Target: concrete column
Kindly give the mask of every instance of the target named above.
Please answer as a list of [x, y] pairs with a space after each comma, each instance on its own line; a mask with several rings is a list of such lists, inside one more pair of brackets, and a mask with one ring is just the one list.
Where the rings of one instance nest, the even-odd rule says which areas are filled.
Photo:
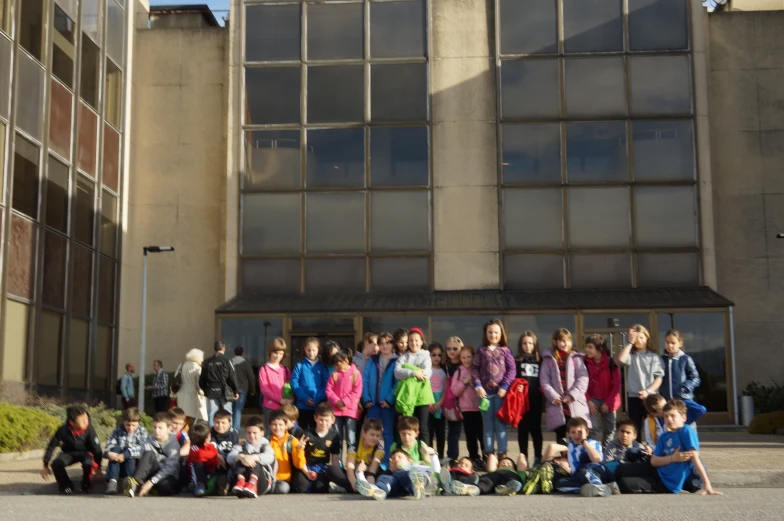
[[499, 242], [495, 67], [494, 60], [494, 13], [492, 0], [431, 0], [431, 61], [433, 185], [435, 290], [487, 289], [499, 287]]

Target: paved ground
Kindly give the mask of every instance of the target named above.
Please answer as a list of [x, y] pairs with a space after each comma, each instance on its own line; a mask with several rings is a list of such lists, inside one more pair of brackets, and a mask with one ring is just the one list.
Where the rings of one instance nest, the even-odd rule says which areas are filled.
[[78, 496], [73, 497], [1, 496], [2, 519], [10, 521], [70, 521], [81, 518], [121, 521], [171, 521], [228, 520], [245, 521], [262, 518], [266, 521], [291, 520], [372, 519], [376, 521], [401, 519], [421, 521], [452, 519], [497, 521], [526, 518], [539, 520], [578, 521], [677, 520], [706, 521], [743, 519], [757, 521], [781, 521], [784, 508], [784, 492], [771, 489], [727, 490], [725, 497], [674, 496], [616, 496], [608, 498], [588, 498], [555, 496], [479, 497], [434, 497], [419, 501], [409, 498], [379, 502], [354, 496], [268, 496], [254, 500], [230, 498], [207, 498], [200, 500], [187, 497], [132, 499], [122, 497]]

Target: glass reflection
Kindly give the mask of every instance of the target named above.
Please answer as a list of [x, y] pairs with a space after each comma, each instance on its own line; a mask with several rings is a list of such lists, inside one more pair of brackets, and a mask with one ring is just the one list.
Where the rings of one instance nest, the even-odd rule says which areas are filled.
[[300, 181], [301, 135], [299, 130], [283, 130], [279, 131], [254, 131], [245, 133], [245, 158], [246, 166], [243, 178], [243, 190], [262, 189], [295, 189], [300, 187]]
[[298, 253], [300, 249], [301, 196], [297, 194], [244, 194], [242, 198], [242, 254], [289, 253]]
[[627, 152], [626, 147], [626, 126], [623, 121], [618, 122], [584, 123], [571, 123], [566, 125], [567, 153], [567, 178], [570, 183], [581, 182], [612, 181], [628, 180]]
[[425, 56], [426, 43], [425, 30], [425, 4], [423, 0], [411, 0], [402, 2], [371, 2], [370, 7], [370, 20], [371, 58], [386, 58], [421, 57]]
[[521, 255], [508, 255], [504, 257], [504, 289], [564, 289], [564, 260], [563, 255], [529, 254]]
[[[308, 216], [306, 220], [307, 232], [307, 251], [325, 253], [361, 253], [365, 251], [365, 194], [361, 192], [352, 193], [311, 193], [307, 195], [307, 203], [306, 208]], [[337, 229], [341, 233], [335, 233]]]
[[628, 0], [629, 12], [628, 20], [629, 30], [629, 46], [632, 51], [665, 50], [679, 50], [688, 48], [688, 33], [687, 20], [688, 14], [686, 0]]
[[413, 291], [426, 291], [430, 289], [429, 258], [377, 258], [371, 260], [371, 291], [385, 292], [389, 293]]
[[503, 192], [504, 234], [505, 248], [523, 250], [540, 248], [555, 249], [563, 248], [563, 198], [561, 189], [517, 189], [505, 188]]
[[622, 2], [618, 0], [563, 0], [564, 48], [567, 53], [586, 52], [623, 51], [622, 15]]
[[561, 155], [560, 124], [555, 123], [525, 125], [517, 124], [505, 124], [502, 129], [503, 139], [503, 182], [507, 184], [512, 183], [561, 183]]
[[502, 62], [501, 77], [502, 114], [504, 119], [512, 118], [539, 117], [557, 117], [560, 113], [558, 60], [506, 61]]
[[307, 51], [309, 60], [359, 59], [363, 58], [363, 6], [360, 2], [352, 4], [307, 4], [308, 18], [308, 46]]
[[626, 113], [624, 65], [623, 57], [606, 57], [576, 58], [567, 59], [565, 64], [566, 86], [566, 107], [567, 115], [573, 117], [624, 115]]
[[632, 126], [632, 131], [634, 150], [634, 179], [641, 181], [694, 180], [695, 174], [693, 134], [693, 123], [689, 120], [670, 120], [666, 121], [633, 121]]
[[555, 0], [500, 0], [500, 22], [501, 54], [524, 54], [557, 53], [557, 13]]
[[308, 130], [307, 153], [307, 178], [308, 188], [339, 187], [364, 187], [364, 130], [361, 128], [351, 129]]
[[371, 185], [375, 187], [394, 186], [426, 186], [428, 182], [428, 127], [373, 127], [370, 131], [371, 148], [370, 153], [370, 175]]
[[286, 5], [264, 5], [246, 6], [246, 27], [250, 29], [245, 31], [245, 60], [249, 62], [258, 61], [273, 61], [300, 60], [301, 33], [300, 28], [300, 4], [288, 4]]

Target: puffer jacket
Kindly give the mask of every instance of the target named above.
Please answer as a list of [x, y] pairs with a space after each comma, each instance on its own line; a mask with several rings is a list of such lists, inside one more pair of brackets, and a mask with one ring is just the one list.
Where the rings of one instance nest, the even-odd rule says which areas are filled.
[[298, 363], [295, 367], [291, 375], [290, 384], [296, 398], [296, 406], [301, 410], [314, 410], [316, 406], [311, 406], [307, 404], [307, 399], [312, 399], [313, 403], [317, 405], [326, 400], [326, 386], [329, 373], [325, 365], [320, 360], [313, 364], [306, 359]]
[[671, 357], [666, 354], [662, 356], [665, 372], [662, 384], [659, 390], [660, 394], [667, 399], [677, 398], [684, 400], [694, 400], [694, 390], [700, 385], [701, 381], [695, 364], [692, 358], [682, 351], [678, 351], [675, 355]]
[[379, 405], [384, 402], [391, 406], [395, 406], [395, 387], [397, 383], [394, 373], [397, 356], [393, 356], [389, 361], [382, 376], [380, 373], [380, 355], [376, 354], [371, 357], [367, 362], [363, 375], [363, 386], [361, 403], [365, 404], [369, 402], [375, 405]]
[[546, 426], [548, 430], [553, 430], [566, 423], [563, 406], [551, 403], [564, 394], [569, 394], [574, 400], [568, 406], [572, 417], [583, 417], [591, 428], [590, 413], [586, 396], [589, 383], [589, 378], [582, 354], [572, 351], [568, 356], [566, 362], [566, 387], [564, 391], [561, 381], [559, 369], [552, 350], [547, 350], [542, 355], [542, 362], [540, 370], [540, 379], [541, 389], [546, 401]]

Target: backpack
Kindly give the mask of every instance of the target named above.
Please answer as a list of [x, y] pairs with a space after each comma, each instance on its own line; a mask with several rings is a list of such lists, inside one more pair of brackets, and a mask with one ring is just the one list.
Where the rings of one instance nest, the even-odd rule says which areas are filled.
[[171, 392], [175, 394], [181, 389], [182, 385], [182, 364], [180, 364], [177, 369], [173, 378], [173, 382], [170, 386]]
[[115, 388], [115, 391], [117, 395], [122, 395], [122, 385], [123, 375], [117, 380]]

